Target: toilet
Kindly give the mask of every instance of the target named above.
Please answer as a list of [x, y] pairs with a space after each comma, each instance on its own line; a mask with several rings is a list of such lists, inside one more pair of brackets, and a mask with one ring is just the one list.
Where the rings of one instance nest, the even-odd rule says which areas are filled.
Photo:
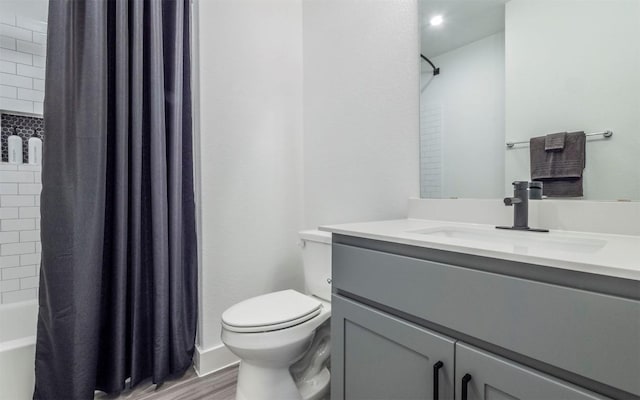
[[329, 357], [329, 329], [331, 285], [331, 234], [314, 230], [298, 232], [302, 249], [306, 294], [290, 289], [266, 294], [242, 301], [228, 308], [222, 315], [222, 341], [228, 349], [241, 359], [237, 385], [236, 400], [319, 400], [325, 398], [329, 391], [329, 371], [326, 365]]

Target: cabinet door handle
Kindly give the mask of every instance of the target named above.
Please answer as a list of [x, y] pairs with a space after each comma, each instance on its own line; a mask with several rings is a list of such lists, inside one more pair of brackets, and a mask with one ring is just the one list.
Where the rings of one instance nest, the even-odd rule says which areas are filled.
[[433, 366], [433, 400], [439, 400], [439, 371], [443, 366], [444, 365], [442, 361], [437, 361]]
[[463, 376], [462, 381], [461, 400], [467, 400], [468, 398], [468, 382], [472, 380], [472, 376], [468, 373]]

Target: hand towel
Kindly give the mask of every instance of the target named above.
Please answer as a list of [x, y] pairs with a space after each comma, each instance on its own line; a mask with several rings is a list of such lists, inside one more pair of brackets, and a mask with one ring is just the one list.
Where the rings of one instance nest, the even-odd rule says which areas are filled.
[[567, 132], [560, 132], [558, 133], [549, 134], [545, 136], [545, 151], [560, 151], [564, 149]]
[[531, 180], [543, 180], [543, 195], [550, 197], [583, 197], [582, 177], [586, 159], [585, 154], [586, 137], [584, 132], [573, 132], [565, 134], [564, 147], [561, 151], [545, 151], [546, 136], [538, 137], [530, 139], [530, 154]]

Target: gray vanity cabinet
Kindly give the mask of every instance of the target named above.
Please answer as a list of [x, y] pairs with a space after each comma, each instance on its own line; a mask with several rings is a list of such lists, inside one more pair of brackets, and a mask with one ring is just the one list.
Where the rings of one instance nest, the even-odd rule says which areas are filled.
[[[332, 249], [332, 284], [333, 288], [332, 323], [332, 398], [336, 400], [381, 399], [433, 399], [433, 366], [440, 360], [444, 365], [438, 374], [440, 387], [439, 398], [476, 399], [512, 399], [559, 400], [615, 398], [640, 400], [640, 299], [636, 298], [640, 286], [633, 282], [582, 275], [537, 266], [436, 251], [364, 239], [334, 235]], [[471, 374], [468, 398], [462, 398], [462, 377]], [[602, 293], [619, 287], [625, 289], [621, 293]], [[590, 285], [598, 290], [585, 290]]]
[[332, 400], [341, 400], [444, 399], [453, 399], [454, 349], [454, 340], [353, 301], [334, 295], [332, 299], [332, 333], [333, 340], [332, 367]]
[[579, 400], [600, 400], [605, 398], [590, 392], [498, 356], [459, 342], [456, 345], [456, 364], [455, 368], [456, 384], [456, 400], [531, 400], [546, 399]]

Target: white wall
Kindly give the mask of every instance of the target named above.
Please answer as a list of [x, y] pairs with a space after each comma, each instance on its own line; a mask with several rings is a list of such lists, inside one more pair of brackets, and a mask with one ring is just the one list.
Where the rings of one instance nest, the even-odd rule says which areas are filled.
[[423, 197], [443, 197], [493, 198], [502, 197], [504, 177], [504, 87], [505, 78], [504, 61], [504, 31], [448, 52], [432, 59], [442, 72], [434, 77], [431, 68], [423, 69], [421, 87], [421, 108], [423, 112], [421, 119], [421, 184]]
[[304, 225], [309, 228], [322, 224], [402, 217], [406, 215], [406, 199], [419, 193], [418, 121], [419, 117], [419, 48], [417, 2], [413, 0], [304, 0]]
[[[518, 141], [558, 131], [573, 130], [597, 131], [614, 130], [612, 140], [588, 140], [584, 186], [585, 198], [592, 200], [605, 199], [640, 199], [640, 53], [639, 49], [640, 27], [640, 0], [620, 0], [602, 1], [512, 0], [506, 4], [506, 139]], [[505, 191], [510, 192], [513, 179], [529, 179], [529, 146], [522, 146], [506, 152]]]
[[46, 43], [46, 35], [47, 27], [46, 22], [18, 15], [11, 9], [7, 11], [5, 5], [0, 11], [0, 109], [9, 111], [41, 114], [43, 113]]
[[220, 347], [220, 318], [223, 311], [236, 302], [259, 294], [286, 288], [304, 289], [296, 232], [301, 228], [302, 46], [302, 5], [299, 0], [207, 0], [196, 2], [199, 9], [199, 24], [196, 28], [199, 39], [199, 102], [200, 158], [199, 162], [201, 222], [201, 269], [200, 282], [201, 296], [199, 342], [201, 361], [201, 372], [224, 365], [230, 358]]
[[[200, 214], [201, 286], [198, 367], [203, 374], [235, 360], [220, 344], [220, 316], [227, 307], [249, 297], [284, 288], [303, 290], [303, 273], [297, 237], [298, 229], [336, 222], [399, 217], [406, 215], [407, 197], [418, 195], [418, 47], [417, 6], [415, 1], [301, 0], [209, 0], [194, 3], [199, 21], [195, 28], [196, 64], [196, 125], [199, 129], [197, 173]], [[303, 74], [303, 35], [304, 39], [304, 79]]]

